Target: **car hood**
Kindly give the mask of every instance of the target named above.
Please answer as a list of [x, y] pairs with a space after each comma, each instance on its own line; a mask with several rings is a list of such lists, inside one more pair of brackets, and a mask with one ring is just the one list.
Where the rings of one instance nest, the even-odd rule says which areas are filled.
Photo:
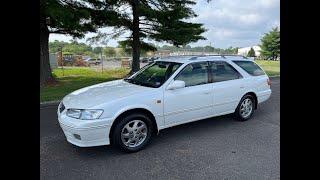
[[146, 87], [133, 84], [126, 82], [123, 80], [116, 80], [114, 81], [106, 82], [83, 88], [75, 91], [66, 96], [63, 100], [64, 105], [68, 108], [77, 108], [82, 109], [91, 108], [95, 106], [122, 98], [135, 94], [144, 92], [152, 90], [153, 88]]

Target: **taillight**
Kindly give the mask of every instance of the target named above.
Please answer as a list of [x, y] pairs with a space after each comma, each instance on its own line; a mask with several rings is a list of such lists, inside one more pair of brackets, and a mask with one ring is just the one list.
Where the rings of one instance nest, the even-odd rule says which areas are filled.
[[271, 80], [269, 79], [268, 78], [267, 83], [270, 87], [271, 85]]

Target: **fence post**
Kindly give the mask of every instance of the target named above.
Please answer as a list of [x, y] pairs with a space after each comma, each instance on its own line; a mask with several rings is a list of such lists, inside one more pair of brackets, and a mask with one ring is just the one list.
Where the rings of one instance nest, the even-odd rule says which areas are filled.
[[62, 46], [60, 49], [60, 54], [62, 69], [62, 75], [64, 78], [64, 61], [62, 51]]
[[102, 70], [102, 74], [103, 72], [103, 66], [104, 60], [103, 62], [102, 50], [101, 53], [101, 60]]

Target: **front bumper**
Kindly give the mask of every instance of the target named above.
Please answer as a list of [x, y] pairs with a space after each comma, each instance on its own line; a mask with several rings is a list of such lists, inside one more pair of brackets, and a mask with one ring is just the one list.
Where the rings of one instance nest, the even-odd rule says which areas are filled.
[[82, 147], [89, 147], [94, 146], [109, 145], [110, 143], [109, 136], [111, 125], [112, 120], [110, 119], [85, 120], [81, 120], [69, 117], [63, 112], [61, 113], [58, 112], [58, 119], [60, 126], [62, 129], [65, 135], [68, 142], [77, 146]]

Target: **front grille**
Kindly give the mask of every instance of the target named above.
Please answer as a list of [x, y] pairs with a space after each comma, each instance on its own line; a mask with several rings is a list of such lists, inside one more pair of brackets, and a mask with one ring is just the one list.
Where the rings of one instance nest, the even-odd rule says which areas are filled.
[[65, 108], [64, 104], [61, 102], [59, 109], [60, 114]]

